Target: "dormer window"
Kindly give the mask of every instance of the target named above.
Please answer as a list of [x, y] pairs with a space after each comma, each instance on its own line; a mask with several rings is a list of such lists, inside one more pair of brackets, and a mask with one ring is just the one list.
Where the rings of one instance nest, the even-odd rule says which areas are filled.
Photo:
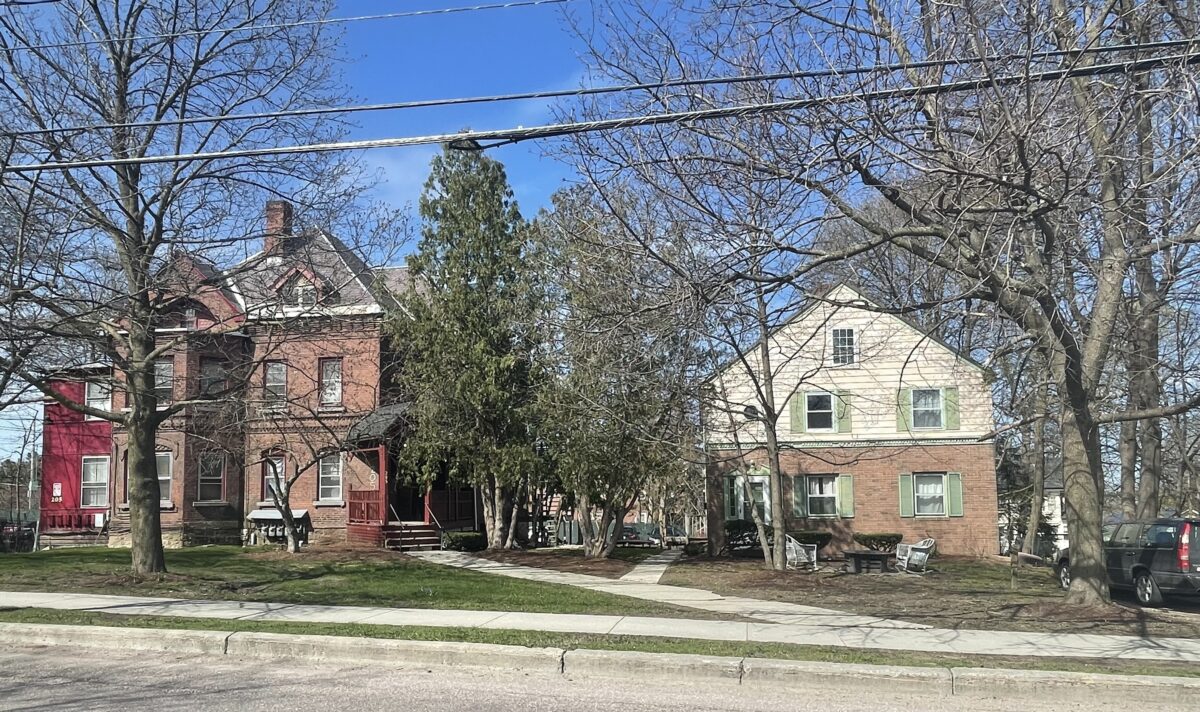
[[316, 286], [310, 281], [303, 277], [297, 276], [288, 282], [282, 293], [283, 302], [286, 306], [301, 307], [311, 307], [316, 305], [318, 296]]

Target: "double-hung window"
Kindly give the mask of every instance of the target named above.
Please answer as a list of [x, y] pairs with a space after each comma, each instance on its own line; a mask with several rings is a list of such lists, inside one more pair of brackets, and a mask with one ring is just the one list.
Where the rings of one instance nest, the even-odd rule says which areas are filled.
[[281, 495], [284, 489], [283, 484], [286, 479], [285, 462], [284, 457], [279, 455], [265, 457], [263, 464], [263, 483], [262, 492], [264, 501], [274, 503], [274, 495]]
[[199, 462], [198, 485], [198, 501], [205, 502], [219, 502], [224, 500], [224, 488], [225, 458], [223, 454], [212, 452], [200, 453]]
[[156, 463], [159, 492], [160, 505], [170, 505], [172, 502], [172, 485], [173, 463], [172, 453], [167, 452], [156, 453]]
[[915, 429], [940, 429], [944, 427], [944, 420], [942, 391], [938, 389], [912, 389], [912, 424]]
[[99, 508], [107, 506], [109, 467], [109, 456], [85, 456], [82, 460], [82, 479], [81, 506], [85, 508]]
[[855, 331], [851, 328], [836, 328], [831, 331], [833, 365], [851, 365], [857, 362]]
[[[95, 382], [87, 382], [85, 385], [85, 406], [99, 410], [107, 411], [111, 409], [111, 389], [107, 384]], [[89, 420], [97, 417], [88, 415]]]
[[342, 500], [342, 458], [340, 453], [321, 458], [318, 467], [319, 482], [318, 497], [320, 501], [338, 502]]
[[264, 402], [268, 408], [281, 408], [286, 404], [287, 388], [287, 365], [281, 361], [269, 361], [264, 366]]
[[834, 418], [834, 398], [832, 394], [826, 393], [809, 393], [805, 395], [806, 401], [806, 431], [818, 431], [833, 432], [835, 423]]
[[225, 365], [222, 361], [214, 359], [205, 359], [201, 361], [200, 372], [200, 392], [202, 396], [211, 396], [222, 393], [226, 388], [226, 382]]
[[325, 358], [319, 360], [320, 396], [320, 406], [341, 406], [343, 395], [343, 375], [341, 358]]
[[807, 491], [807, 515], [813, 517], [832, 517], [838, 515], [837, 498], [837, 475], [812, 475], [806, 477]]
[[914, 474], [914, 492], [915, 514], [919, 516], [945, 516], [947, 512], [946, 505], [946, 496], [945, 475], [941, 473], [931, 473], [921, 474]]
[[173, 398], [174, 376], [174, 364], [172, 358], [166, 358], [155, 362], [154, 367], [154, 393], [159, 406], [169, 404]]

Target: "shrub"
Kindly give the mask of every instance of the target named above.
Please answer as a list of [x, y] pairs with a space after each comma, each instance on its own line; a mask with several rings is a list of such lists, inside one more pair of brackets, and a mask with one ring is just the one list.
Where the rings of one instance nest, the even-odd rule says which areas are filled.
[[685, 545], [683, 551], [684, 555], [690, 557], [697, 556], [701, 556], [705, 554], [707, 550], [707, 543], [692, 542]]
[[461, 531], [457, 532], [444, 532], [441, 544], [443, 550], [471, 552], [487, 549], [487, 540], [483, 533], [470, 531]]
[[832, 541], [833, 535], [831, 532], [820, 530], [803, 530], [799, 531], [790, 532], [790, 535], [801, 544], [811, 545], [815, 545], [819, 551]]
[[897, 546], [903, 540], [903, 535], [898, 533], [855, 533], [851, 536], [855, 542], [871, 550], [885, 552], [894, 552]]
[[[726, 548], [731, 553], [738, 551], [751, 550], [760, 548], [756, 526], [753, 521], [745, 520], [734, 520], [725, 523]], [[773, 530], [771, 526], [764, 524], [769, 543], [773, 539]]]

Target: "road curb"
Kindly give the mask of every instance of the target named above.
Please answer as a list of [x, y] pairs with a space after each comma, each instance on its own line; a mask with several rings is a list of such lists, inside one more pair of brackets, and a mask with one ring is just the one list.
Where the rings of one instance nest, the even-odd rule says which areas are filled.
[[478, 667], [498, 670], [560, 674], [562, 669], [563, 649], [435, 641], [428, 641], [246, 632], [237, 632], [228, 636], [224, 654], [234, 656], [282, 658], [340, 662], [372, 662], [424, 666]]
[[1036, 697], [1041, 700], [1071, 702], [1078, 704], [1095, 703], [1111, 703], [1115, 700], [1132, 699], [1140, 703], [1163, 703], [1178, 704], [1181, 700], [1194, 699], [1200, 694], [1200, 678], [1190, 678], [1137, 675], [1113, 675], [1092, 673], [974, 668], [955, 668], [950, 670], [953, 677], [953, 695], [958, 696], [983, 697]]
[[400, 667], [463, 667], [586, 678], [640, 679], [661, 682], [684, 682], [860, 693], [867, 688], [934, 696], [989, 697], [1070, 701], [1079, 704], [1127, 699], [1171, 703], [1200, 694], [1200, 678], [1166, 677], [980, 668], [948, 668], [850, 664], [715, 656], [580, 649], [540, 648], [490, 644], [291, 634], [40, 624], [0, 623], [0, 642], [7, 646], [48, 646], [356, 663], [391, 664]]

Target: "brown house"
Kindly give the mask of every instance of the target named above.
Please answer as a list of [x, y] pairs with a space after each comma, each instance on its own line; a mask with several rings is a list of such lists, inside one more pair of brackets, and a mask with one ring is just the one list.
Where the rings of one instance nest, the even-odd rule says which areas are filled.
[[[396, 475], [390, 454], [402, 442], [408, 409], [397, 395], [380, 391], [387, 358], [382, 322], [397, 290], [405, 289], [405, 268], [370, 268], [334, 236], [317, 229], [293, 231], [291, 204], [268, 202], [263, 250], [224, 272], [194, 255], [177, 254], [161, 275], [164, 291], [177, 297], [156, 331], [164, 352], [157, 365], [155, 383], [161, 406], [179, 408], [159, 429], [157, 451], [164, 544], [171, 546], [213, 543], [282, 541], [284, 533], [270, 488], [279, 486], [274, 473], [291, 480], [290, 506], [308, 541], [352, 540], [374, 545], [437, 546], [439, 528], [466, 528], [476, 523], [474, 491], [448, 487], [444, 480], [419, 489]], [[110, 546], [128, 543], [127, 434], [120, 426], [113, 431]], [[112, 396], [114, 409], [125, 407], [118, 374]]]

